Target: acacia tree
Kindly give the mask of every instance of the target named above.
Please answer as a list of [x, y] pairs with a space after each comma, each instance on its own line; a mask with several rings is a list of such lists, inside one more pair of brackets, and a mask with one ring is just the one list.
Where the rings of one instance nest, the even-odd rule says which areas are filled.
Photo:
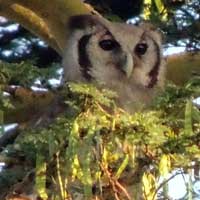
[[[163, 196], [167, 198], [165, 191], [168, 173], [174, 168], [181, 166], [186, 170], [192, 167], [190, 161], [194, 161], [197, 170], [199, 163], [199, 127], [200, 115], [198, 109], [191, 104], [190, 97], [199, 95], [199, 79], [191, 82], [183, 88], [178, 88], [172, 85], [168, 86], [165, 93], [157, 100], [153, 112], [138, 113], [131, 115], [116, 107], [113, 101], [113, 94], [109, 91], [100, 91], [90, 85], [83, 85], [71, 84], [61, 91], [50, 88], [47, 92], [29, 90], [37, 77], [49, 78], [49, 74], [36, 70], [31, 64], [23, 63], [14, 65], [2, 64], [0, 101], [1, 107], [1, 124], [13, 122], [18, 122], [18, 128], [3, 135], [0, 139], [1, 161], [6, 163], [7, 168], [4, 172], [6, 183], [0, 179], [1, 199], [30, 198], [29, 194], [38, 196], [34, 198], [52, 199], [155, 199], [159, 189], [164, 186]], [[0, 14], [21, 24], [44, 40], [62, 56], [68, 35], [67, 22], [71, 15], [91, 13], [99, 14], [90, 6], [78, 0], [55, 0], [50, 2], [46, 0], [0, 0]], [[174, 63], [180, 62], [180, 57], [171, 58], [169, 62]], [[157, 181], [160, 176], [164, 177], [164, 181], [158, 186]], [[21, 86], [14, 88], [9, 85], [14, 83]], [[10, 93], [9, 97], [5, 96], [3, 91]], [[182, 62], [189, 59], [187, 54]], [[15, 144], [8, 147], [10, 141]], [[13, 174], [13, 181], [9, 178]], [[200, 59], [197, 54], [196, 60]]]

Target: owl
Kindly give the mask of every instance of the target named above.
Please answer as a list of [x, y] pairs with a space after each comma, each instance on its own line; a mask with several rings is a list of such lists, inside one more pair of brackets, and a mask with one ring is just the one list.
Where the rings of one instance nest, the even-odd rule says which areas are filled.
[[161, 42], [161, 35], [151, 24], [135, 25], [115, 22], [111, 22], [102, 17], [91, 15], [79, 15], [71, 17], [68, 23], [69, 35], [63, 57], [64, 77], [65, 81], [69, 81], [93, 83], [98, 87], [104, 87], [114, 91], [117, 93], [117, 103], [122, 107], [129, 111], [134, 110], [140, 105], [146, 105], [150, 103], [152, 99], [156, 94], [159, 88], [163, 88], [165, 73], [164, 60], [162, 55]]

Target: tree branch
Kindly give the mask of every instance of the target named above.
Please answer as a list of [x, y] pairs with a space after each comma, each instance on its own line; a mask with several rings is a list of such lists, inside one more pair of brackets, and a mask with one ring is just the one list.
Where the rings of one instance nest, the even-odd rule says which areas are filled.
[[38, 36], [45, 41], [61, 55], [65, 47], [66, 41], [68, 35], [67, 22], [70, 16], [78, 14], [83, 14], [95, 12], [93, 8], [85, 5], [81, 0], [51, 0], [51, 2], [48, 0], [0, 0], [0, 15], [4, 16], [9, 19], [13, 20], [19, 23], [26, 28]]
[[186, 52], [178, 54], [171, 55], [167, 57], [167, 67], [166, 65], [167, 71], [167, 80], [169, 80], [178, 85], [183, 85], [194, 76], [200, 76], [200, 53], [194, 53], [196, 54], [190, 53], [184, 53]]

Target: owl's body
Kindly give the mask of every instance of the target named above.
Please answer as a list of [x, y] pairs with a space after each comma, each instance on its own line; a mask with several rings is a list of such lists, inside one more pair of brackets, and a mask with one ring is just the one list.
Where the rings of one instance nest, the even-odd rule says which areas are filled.
[[97, 16], [85, 15], [81, 15], [72, 17], [69, 22], [70, 35], [66, 46], [66, 50], [63, 56], [64, 76], [66, 81], [87, 82], [91, 82], [101, 87], [103, 86], [117, 92], [118, 96], [118, 101], [121, 106], [130, 110], [130, 106], [142, 103], [149, 103], [158, 87], [163, 87], [164, 81], [164, 76], [165, 72], [161, 49], [161, 38], [159, 33], [149, 25], [137, 26], [120, 23], [113, 23]]

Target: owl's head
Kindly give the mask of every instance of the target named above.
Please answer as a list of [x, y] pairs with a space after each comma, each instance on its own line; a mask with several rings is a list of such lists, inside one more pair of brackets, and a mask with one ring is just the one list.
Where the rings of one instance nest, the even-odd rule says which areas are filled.
[[164, 77], [164, 71], [161, 47], [161, 35], [155, 28], [148, 24], [144, 24], [140, 26], [122, 23], [116, 23], [110, 22], [100, 17], [89, 15], [79, 15], [77, 16], [73, 16], [69, 21], [68, 28], [70, 32], [66, 46], [66, 50], [63, 56], [64, 75], [66, 81], [80, 81], [93, 82], [99, 85], [103, 85], [118, 92], [119, 98], [123, 101], [146, 101], [151, 94], [153, 89], [156, 86], [162, 86]]

